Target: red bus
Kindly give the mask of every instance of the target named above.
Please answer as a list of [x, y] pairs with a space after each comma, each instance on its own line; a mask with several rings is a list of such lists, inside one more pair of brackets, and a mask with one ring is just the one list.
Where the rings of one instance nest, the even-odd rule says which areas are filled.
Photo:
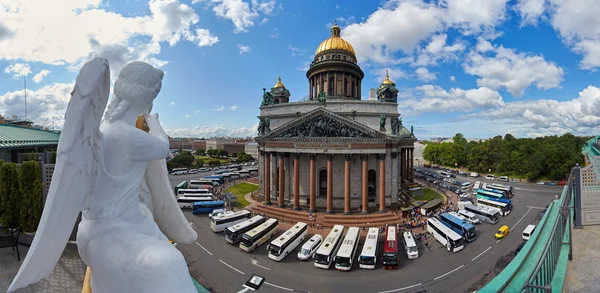
[[386, 238], [384, 245], [384, 248], [382, 261], [384, 269], [397, 269], [398, 267], [399, 259], [397, 235], [396, 227], [394, 226], [387, 227]]

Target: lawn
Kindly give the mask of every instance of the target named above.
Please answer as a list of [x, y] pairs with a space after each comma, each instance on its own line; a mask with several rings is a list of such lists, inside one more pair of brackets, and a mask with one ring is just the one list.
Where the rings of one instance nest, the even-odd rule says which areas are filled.
[[237, 197], [238, 206], [243, 208], [250, 204], [247, 200], [245, 200], [244, 196], [249, 193], [258, 190], [258, 186], [253, 184], [245, 183], [241, 183], [227, 189], [226, 192], [230, 192], [231, 193]]
[[205, 161], [205, 163], [206, 163], [211, 160], [218, 160], [222, 163], [220, 164], [228, 164], [229, 162], [229, 160], [228, 159], [218, 158], [214, 158], [207, 156], [195, 156], [197, 159], [201, 159]]
[[415, 200], [420, 201], [429, 201], [435, 198], [441, 198], [443, 201], [443, 197], [439, 194], [433, 190], [428, 188], [425, 188], [424, 191], [424, 195], [422, 196], [418, 196], [414, 197]]

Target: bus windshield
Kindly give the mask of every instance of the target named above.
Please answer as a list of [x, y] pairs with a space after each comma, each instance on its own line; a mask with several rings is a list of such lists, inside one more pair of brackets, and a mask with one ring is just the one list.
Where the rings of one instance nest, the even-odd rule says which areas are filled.
[[302, 255], [308, 255], [310, 254], [310, 250], [308, 249], [302, 249], [301, 252]]
[[359, 261], [361, 264], [368, 265], [374, 265], [375, 263], [375, 257], [369, 256], [360, 256]]
[[416, 246], [412, 246], [414, 247], [409, 247], [408, 249], [410, 253], [418, 252], [418, 250]]
[[241, 241], [241, 244], [245, 245], [243, 246], [249, 247], [253, 245], [253, 243], [252, 238], [248, 237], [246, 236], [248, 235], [244, 235]]
[[473, 240], [477, 237], [474, 226], [473, 229], [466, 230], [465, 237], [468, 241], [471, 241]]
[[329, 256], [324, 255], [320, 254], [315, 254], [315, 262], [322, 264], [328, 264], [329, 262]]
[[337, 256], [335, 260], [336, 264], [339, 266], [343, 266], [347, 267], [350, 266], [350, 258], [348, 257], [341, 257]]
[[386, 264], [397, 264], [398, 262], [398, 257], [397, 253], [384, 253], [383, 256], [383, 262]]
[[269, 252], [270, 253], [275, 256], [279, 256], [281, 248], [277, 246], [272, 244], [268, 246], [268, 250]]
[[459, 247], [463, 245], [463, 239], [461, 238], [457, 240], [451, 240], [453, 245], [453, 247]]

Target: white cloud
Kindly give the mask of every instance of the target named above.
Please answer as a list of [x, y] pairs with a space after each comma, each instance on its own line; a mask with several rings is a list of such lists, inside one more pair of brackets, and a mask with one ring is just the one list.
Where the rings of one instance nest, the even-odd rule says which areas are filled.
[[250, 49], [250, 47], [246, 45], [238, 44], [237, 47], [238, 45], [240, 55], [245, 53], [249, 51]]
[[402, 98], [402, 104], [406, 112], [412, 114], [416, 114], [428, 112], [470, 112], [478, 110], [502, 107], [504, 103], [503, 99], [497, 91], [484, 87], [475, 89], [465, 90], [458, 88], [453, 88], [447, 91], [439, 86], [433, 85], [424, 85], [416, 88], [410, 94], [401, 94], [406, 98]]
[[37, 83], [40, 83], [43, 79], [43, 78], [47, 76], [52, 72], [48, 70], [42, 70], [36, 74], [33, 78], [33, 81]]
[[[262, 15], [272, 15], [276, 9], [276, 0], [261, 1], [251, 0], [252, 8], [249, 3], [242, 0], [211, 0], [209, 1], [202, 1], [208, 5], [212, 5], [215, 15], [229, 20], [233, 23], [235, 28], [234, 31], [236, 33], [247, 32], [249, 28], [255, 25], [255, 21]], [[262, 16], [261, 23], [265, 23], [268, 19]], [[202, 2], [200, 1], [194, 1], [193, 3], [198, 2]]]
[[185, 118], [190, 118], [190, 114], [185, 114]]
[[230, 107], [231, 112], [232, 111], [236, 111], [239, 107], [236, 105], [234, 105]]
[[465, 72], [472, 75], [479, 76], [477, 82], [478, 86], [494, 89], [506, 88], [512, 95], [517, 97], [522, 96], [527, 88], [535, 84], [537, 89], [549, 89], [559, 87], [564, 75], [563, 69], [552, 62], [548, 62], [541, 56], [529, 53], [517, 53], [512, 49], [508, 49], [501, 46], [497, 47], [479, 44], [477, 48], [483, 47], [492, 54], [482, 54], [479, 52], [473, 51], [469, 53], [466, 62], [462, 65]]
[[441, 60], [445, 62], [452, 60], [457, 60], [459, 55], [465, 50], [466, 46], [462, 41], [457, 41], [451, 45], [446, 45], [447, 38], [447, 34], [440, 34], [432, 36], [431, 41], [423, 48], [417, 50], [417, 57], [413, 64], [415, 66], [424, 66], [437, 65], [438, 61]]
[[192, 40], [199, 45], [205, 38], [196, 36], [197, 32], [194, 27], [200, 20], [191, 7], [176, 0], [150, 0], [148, 4], [150, 14], [142, 16], [128, 17], [117, 13], [105, 11], [101, 6], [102, 0], [87, 0], [75, 1], [67, 0], [45, 1], [35, 1], [13, 0], [0, 3], [0, 18], [8, 31], [13, 32], [10, 37], [0, 38], [1, 59], [30, 61], [56, 65], [72, 65], [69, 69], [78, 70], [85, 61], [94, 56], [101, 55], [109, 60], [113, 77], [126, 64], [134, 60], [147, 61], [156, 66], [166, 63], [154, 57], [161, 52], [160, 43], [166, 42], [173, 46], [182, 39]]
[[206, 29], [197, 28], [195, 32], [197, 33], [193, 34], [189, 34], [186, 38], [188, 40], [194, 43], [199, 47], [207, 46], [211, 46], [219, 42], [219, 38], [216, 36], [212, 35], [210, 31]]
[[173, 101], [171, 101], [169, 105], [170, 106], [176, 105], [175, 104], [175, 102]]
[[187, 128], [166, 129], [167, 134], [173, 137], [206, 137], [204, 138], [213, 137], [255, 137], [257, 134], [258, 124], [257, 122], [254, 126], [250, 127], [227, 127], [218, 125], [204, 126], [198, 126]]
[[478, 33], [503, 22], [506, 18], [506, 4], [509, 0], [487, 0], [483, 1], [479, 0], [446, 0], [441, 2], [441, 6], [446, 8], [445, 13], [445, 19], [454, 26], [462, 29], [464, 34], [469, 34]]
[[528, 25], [537, 25], [538, 21], [540, 17], [545, 11], [546, 0], [519, 0], [515, 7], [515, 8], [519, 13], [522, 19], [521, 26]]
[[226, 108], [223, 106], [221, 106], [221, 107], [213, 109], [215, 111], [222, 111]]
[[27, 76], [31, 73], [31, 69], [29, 65], [20, 63], [16, 63], [10, 65], [4, 69], [4, 72], [8, 74], [14, 73], [13, 77], [17, 79], [21, 77]]
[[298, 48], [291, 45], [288, 45], [289, 48], [292, 53], [292, 56], [302, 56], [306, 53], [306, 49]]
[[376, 82], [379, 84], [385, 80], [386, 73], [388, 74], [391, 81], [395, 83], [400, 79], [404, 78], [408, 75], [405, 72], [400, 69], [395, 68], [383, 67], [372, 71], [372, 72], [377, 78]]
[[451, 82], [456, 82], [456, 80], [455, 76], [450, 76], [449, 78]]
[[260, 2], [256, 0], [252, 0], [252, 5], [254, 9], [267, 15], [269, 15], [274, 14], [276, 1], [272, 0]]
[[279, 32], [277, 28], [274, 28], [274, 32], [271, 34], [271, 38], [275, 38], [275, 39], [279, 37]]
[[415, 73], [418, 79], [425, 82], [429, 82], [435, 80], [436, 78], [436, 73], [434, 73], [430, 72], [427, 68], [422, 67], [415, 69]]
[[194, 111], [194, 114], [198, 114], [204, 112], [201, 110], [198, 110]]

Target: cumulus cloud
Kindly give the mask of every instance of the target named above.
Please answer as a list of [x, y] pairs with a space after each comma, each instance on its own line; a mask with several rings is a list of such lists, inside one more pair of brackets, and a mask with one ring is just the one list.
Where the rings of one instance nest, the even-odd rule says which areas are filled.
[[469, 53], [466, 61], [463, 65], [464, 72], [480, 77], [477, 81], [478, 86], [487, 87], [493, 89], [497, 89], [504, 88], [514, 96], [519, 97], [523, 95], [526, 89], [533, 85], [538, 89], [549, 89], [559, 87], [564, 75], [563, 69], [554, 63], [546, 61], [542, 56], [529, 53], [519, 53], [512, 49], [506, 48], [502, 46], [495, 47], [485, 40], [480, 39], [476, 49]]
[[238, 45], [240, 55], [246, 53], [250, 50], [250, 47], [246, 45], [238, 44], [237, 47]]
[[29, 65], [20, 63], [16, 63], [8, 66], [4, 69], [4, 72], [8, 74], [14, 74], [13, 77], [17, 79], [21, 77], [27, 76], [31, 73], [31, 69]]
[[229, 108], [231, 111], [236, 111], [239, 107], [236, 105], [234, 105]]
[[247, 32], [250, 27], [254, 26], [256, 21], [262, 16], [262, 21], [264, 22], [268, 19], [264, 16], [273, 14], [276, 9], [276, 1], [272, 0], [266, 1], [251, 0], [251, 4], [242, 0], [208, 0], [204, 1], [194, 0], [193, 3], [199, 2], [203, 2], [208, 5], [211, 6], [216, 16], [226, 19], [232, 22], [234, 26], [234, 32], [236, 33]]
[[173, 101], [171, 101], [169, 105], [170, 106], [176, 105], [175, 104], [175, 102]]
[[185, 114], [185, 118], [190, 118], [190, 114]]
[[434, 35], [426, 46], [417, 50], [417, 55], [416, 60], [413, 61], [413, 66], [425, 66], [438, 65], [439, 60], [440, 61], [446, 62], [458, 59], [460, 54], [465, 50], [466, 46], [462, 41], [458, 40], [452, 45], [447, 45], [447, 34], [440, 34], [438, 35]]
[[418, 79], [425, 82], [429, 82], [435, 80], [436, 78], [436, 74], [431, 72], [426, 68], [422, 67], [415, 69], [415, 73]]
[[538, 21], [540, 17], [544, 12], [546, 8], [546, 0], [519, 0], [515, 6], [515, 8], [519, 13], [521, 17], [522, 21], [521, 22], [521, 26], [528, 25], [537, 25]]
[[172, 137], [240, 137], [254, 137], [257, 135], [258, 123], [254, 124], [256, 125], [250, 127], [244, 126], [232, 127], [228, 127], [219, 125], [203, 126], [197, 126], [189, 128], [182, 128], [166, 129], [167, 134]]
[[195, 29], [195, 34], [187, 34], [186, 39], [194, 43], [199, 47], [207, 46], [211, 46], [219, 42], [219, 38], [211, 33], [209, 30], [200, 28]]
[[226, 108], [223, 106], [221, 106], [221, 107], [213, 109], [215, 111], [222, 111]]
[[405, 98], [400, 99], [399, 103], [401, 103], [407, 113], [413, 115], [430, 112], [459, 112], [466, 113], [486, 109], [493, 109], [504, 106], [504, 102], [501, 96], [497, 91], [484, 87], [474, 89], [464, 90], [460, 88], [453, 88], [448, 91], [437, 85], [424, 85], [416, 88], [409, 94], [404, 93]]
[[44, 77], [48, 76], [51, 72], [52, 71], [46, 70], [42, 70], [35, 75], [34, 74], [33, 80], [34, 82], [39, 83], [43, 80]]

